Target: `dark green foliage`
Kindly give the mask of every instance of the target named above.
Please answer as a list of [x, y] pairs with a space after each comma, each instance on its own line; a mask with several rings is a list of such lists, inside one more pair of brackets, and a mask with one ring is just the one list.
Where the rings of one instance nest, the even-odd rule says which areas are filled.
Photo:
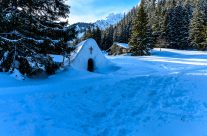
[[137, 7], [134, 7], [130, 12], [125, 15], [124, 15], [123, 19], [114, 26], [111, 26], [105, 30], [102, 30], [102, 41], [100, 47], [100, 48], [104, 50], [108, 50], [113, 44], [114, 42], [127, 43], [128, 43], [131, 35], [132, 27], [132, 21], [134, 16], [135, 16], [137, 9]]
[[[145, 31], [146, 29], [146, 34], [145, 38], [136, 38], [132, 34], [132, 28], [133, 24], [136, 14], [140, 8], [140, 6], [134, 7], [130, 12], [125, 15], [123, 19], [114, 26], [102, 31], [102, 36], [101, 34], [102, 39], [100, 44], [101, 49], [105, 50], [109, 49], [114, 42], [118, 42], [129, 43], [129, 40], [134, 37], [134, 42], [138, 43], [142, 43], [143, 46], [139, 46], [141, 51], [147, 47], [151, 48], [156, 47], [160, 47], [180, 49], [190, 49], [194, 48], [199, 49], [206, 49], [207, 37], [207, 0], [145, 0], [141, 6], [144, 5], [144, 10], [147, 15], [148, 19], [147, 21], [147, 25], [143, 24], [144, 28], [139, 28]], [[93, 30], [89, 30], [89, 32], [86, 37], [93, 37]], [[200, 14], [195, 14], [197, 7]], [[144, 52], [137, 54], [148, 54], [149, 52], [148, 53]], [[147, 26], [147, 29], [144, 27]]]
[[0, 61], [0, 68], [7, 73], [10, 69], [11, 73], [14, 69], [18, 69], [22, 75], [26, 75], [31, 76], [40, 72], [45, 72], [48, 74], [54, 74], [57, 69], [59, 65], [55, 64], [51, 59], [48, 54], [61, 54], [66, 52], [71, 51], [67, 45], [67, 42], [73, 39], [76, 35], [75, 28], [67, 25], [67, 22], [60, 22], [59, 19], [68, 17], [69, 13], [69, 6], [65, 4], [65, 0], [5, 0], [1, 0], [0, 3]]
[[146, 44], [148, 48], [153, 49], [155, 46], [155, 37], [153, 33], [152, 28], [149, 26], [147, 26], [146, 37]]
[[[147, 22], [141, 24], [138, 31], [146, 31], [144, 38], [137, 35], [139, 34], [132, 34], [132, 26], [138, 25], [138, 23], [132, 23], [136, 21], [136, 16], [138, 11], [142, 7], [138, 6], [133, 8], [130, 12], [125, 15], [123, 19], [114, 26], [102, 31], [102, 38], [100, 46], [102, 50], [107, 50], [112, 46], [114, 42], [118, 42], [129, 43], [130, 38], [131, 40], [130, 44], [134, 38], [133, 43], [140, 43], [140, 47], [138, 52], [136, 54], [144, 55], [145, 54], [149, 54], [149, 49], [152, 49], [154, 47], [173, 48], [178, 49], [191, 49], [193, 48], [205, 50], [207, 45], [207, 0], [145, 0], [141, 6], [145, 5], [144, 6], [143, 10], [148, 16]], [[88, 37], [93, 37], [92, 30], [89, 30]], [[137, 48], [132, 48], [132, 52], [135, 52]], [[144, 50], [149, 47], [148, 51], [140, 51], [140, 50]], [[199, 15], [196, 11], [200, 11]]]
[[98, 45], [100, 46], [101, 44], [102, 34], [101, 30], [97, 27], [95, 28], [89, 28], [86, 32], [83, 38], [83, 40], [85, 40], [89, 38], [91, 38], [95, 39]]
[[90, 28], [86, 31], [86, 32], [83, 38], [83, 40], [85, 40], [89, 38], [94, 38], [94, 33], [93, 35], [94, 29]]
[[26, 58], [20, 57], [16, 60], [19, 62], [19, 72], [23, 75], [27, 75], [25, 74], [30, 75], [31, 75], [32, 71], [32, 68], [28, 62]]
[[[198, 43], [197, 43], [195, 39], [196, 37], [200, 44], [201, 48], [207, 48], [203, 45], [207, 45], [205, 43], [206, 39], [207, 13], [207, 1], [205, 0], [180, 0], [182, 1], [174, 0], [158, 0], [160, 1], [152, 0], [146, 0], [145, 5], [145, 10], [147, 13], [149, 18], [148, 22], [148, 26], [152, 28], [153, 34], [154, 35], [156, 39], [155, 41], [156, 47], [164, 47], [180, 49], [191, 49], [193, 44], [195, 49], [196, 48], [200, 48]], [[198, 9], [201, 14], [195, 14], [196, 8], [200, 8]], [[199, 35], [198, 29], [202, 29], [202, 31]], [[202, 21], [204, 22], [202, 24], [201, 21]], [[197, 36], [195, 36], [196, 34], [197, 32]], [[194, 16], [193, 14], [194, 11]], [[199, 23], [194, 23], [197, 22]], [[198, 25], [201, 24], [203, 25]], [[200, 17], [200, 21], [199, 20]]]
[[65, 4], [65, 0], [1, 0], [1, 4], [4, 9], [12, 8], [16, 9], [17, 7], [22, 9], [25, 13], [29, 15], [45, 21], [47, 20], [48, 21], [58, 20], [60, 18], [64, 18], [68, 17], [69, 10], [69, 6]]
[[101, 30], [97, 27], [94, 31], [93, 34], [94, 32], [94, 38], [99, 46], [100, 46], [101, 42], [102, 34]]
[[14, 52], [5, 52], [4, 57], [3, 56], [1, 60], [2, 60], [1, 66], [4, 72], [8, 72], [11, 68], [14, 57], [13, 56]]
[[133, 28], [131, 38], [129, 43], [131, 52], [134, 55], [139, 56], [148, 55], [150, 54], [149, 49], [150, 51], [150, 47], [148, 45], [149, 40], [147, 40], [147, 30], [148, 20], [147, 13], [145, 11], [144, 2], [143, 0], [140, 6], [136, 16], [133, 23]]
[[193, 13], [193, 17], [190, 25], [190, 37], [192, 46], [193, 46], [198, 49], [201, 50], [206, 50], [207, 42], [207, 13], [205, 8], [203, 8], [204, 5], [207, 9], [207, 2], [204, 2], [204, 4], [203, 2], [201, 6], [201, 3], [199, 3]]
[[169, 10], [169, 11], [167, 15], [167, 28], [166, 32], [167, 36], [167, 39], [169, 43], [169, 47], [171, 48], [180, 49], [187, 49], [189, 45], [189, 40], [188, 42], [189, 34], [189, 25], [190, 21], [189, 18], [189, 14], [186, 9], [186, 8], [181, 6], [177, 6]]
[[109, 28], [105, 30], [102, 38], [101, 49], [104, 50], [108, 50], [113, 44], [113, 36], [114, 30], [113, 26], [110, 26]]
[[131, 36], [132, 30], [132, 23], [135, 16], [137, 12], [137, 7], [134, 7], [129, 13], [125, 15], [123, 19], [114, 27], [114, 42], [127, 43], [129, 42]]
[[60, 67], [60, 64], [54, 62], [52, 63], [47, 63], [45, 69], [46, 69], [46, 73], [50, 75], [55, 74], [56, 70]]

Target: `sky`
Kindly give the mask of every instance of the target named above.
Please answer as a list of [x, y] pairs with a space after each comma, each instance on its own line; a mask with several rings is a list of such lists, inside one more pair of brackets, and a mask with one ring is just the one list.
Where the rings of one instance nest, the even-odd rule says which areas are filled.
[[70, 12], [69, 23], [72, 24], [78, 22], [94, 22], [98, 20], [103, 19], [108, 15], [111, 13], [122, 13], [127, 12], [134, 6], [138, 4], [139, 0], [66, 0], [69, 2], [67, 2], [71, 7]]

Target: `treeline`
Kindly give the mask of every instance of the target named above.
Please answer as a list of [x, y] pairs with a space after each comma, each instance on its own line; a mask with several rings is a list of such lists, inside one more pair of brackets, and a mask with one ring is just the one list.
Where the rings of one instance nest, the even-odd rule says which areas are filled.
[[161, 0], [157, 2], [156, 0], [149, 2], [145, 3], [145, 7], [146, 7], [149, 18], [149, 25], [151, 26], [156, 39], [155, 43], [158, 47], [161, 46], [178, 49], [192, 49], [205, 50], [206, 48], [207, 39], [206, 35], [207, 27], [207, 1], [205, 0], [179, 0], [181, 1], [173, 0]]
[[60, 64], [55, 63], [52, 59], [48, 54], [61, 54], [66, 52], [70, 52], [71, 48], [67, 47], [67, 42], [75, 37], [75, 29], [67, 26], [67, 22], [60, 22], [59, 19], [62, 18], [68, 18], [69, 12], [69, 6], [65, 4], [65, 0], [43, 0], [39, 1], [23, 0], [1, 0], [0, 3], [0, 71], [7, 72], [9, 71], [12, 72], [16, 69], [23, 75], [32, 76], [41, 73], [54, 74], [57, 69], [59, 68]]
[[[141, 55], [145, 55], [150, 54], [148, 50], [154, 47], [161, 47], [179, 49], [191, 49], [206, 50], [207, 44], [207, 0], [142, 0], [140, 5], [134, 8], [127, 14], [124, 17], [116, 26], [112, 26], [105, 30], [101, 32], [101, 36], [100, 47], [106, 51], [114, 42], [118, 42], [129, 43], [133, 44], [131, 50], [138, 51], [134, 54]], [[84, 37], [87, 38], [87, 35]], [[92, 35], [96, 35], [95, 33]]]

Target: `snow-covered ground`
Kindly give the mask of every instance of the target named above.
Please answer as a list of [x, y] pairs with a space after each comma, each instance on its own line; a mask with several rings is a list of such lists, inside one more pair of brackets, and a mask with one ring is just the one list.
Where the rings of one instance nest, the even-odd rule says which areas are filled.
[[100, 73], [91, 73], [84, 71], [79, 71], [69, 68], [47, 79], [29, 80], [22, 81], [17, 80], [5, 73], [0, 73], [0, 135], [3, 136], [95, 136], [207, 136], [207, 52], [170, 50], [164, 49], [160, 53], [159, 49], [154, 49], [153, 56], [145, 57], [128, 57], [124, 56], [108, 57], [116, 66], [109, 71], [104, 71]]

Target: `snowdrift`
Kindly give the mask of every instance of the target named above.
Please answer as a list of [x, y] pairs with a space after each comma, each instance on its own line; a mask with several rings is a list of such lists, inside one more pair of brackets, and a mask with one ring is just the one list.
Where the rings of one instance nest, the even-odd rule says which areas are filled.
[[[5, 73], [0, 73], [0, 135], [3, 136], [64, 136], [155, 136], [206, 136], [207, 132], [207, 83], [207, 56], [206, 52], [191, 51], [164, 49], [160, 52], [158, 48], [152, 51], [153, 56], [143, 56], [139, 57], [131, 56], [125, 56], [107, 57], [112, 63], [120, 67], [120, 69], [109, 74], [92, 74], [84, 71], [80, 71], [72, 69], [61, 72], [45, 80], [27, 80], [23, 82], [12, 78]], [[80, 45], [79, 52], [84, 48]]]

